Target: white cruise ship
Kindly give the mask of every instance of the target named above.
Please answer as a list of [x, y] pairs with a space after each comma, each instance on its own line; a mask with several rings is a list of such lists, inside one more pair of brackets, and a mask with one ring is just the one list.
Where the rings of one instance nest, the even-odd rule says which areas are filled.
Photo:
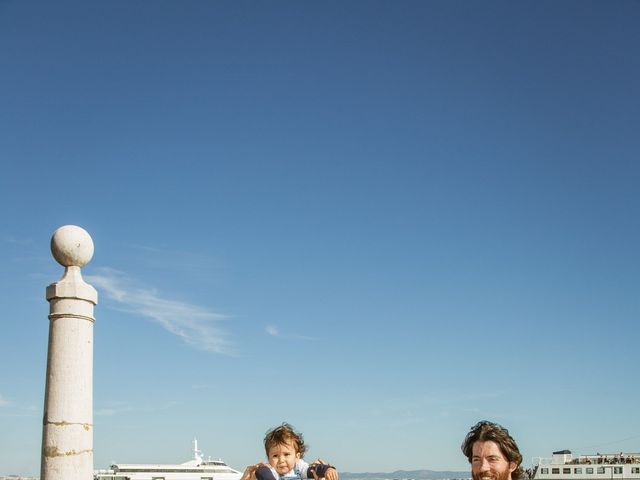
[[585, 455], [573, 456], [569, 450], [554, 451], [551, 459], [543, 458], [534, 459], [534, 467], [529, 473], [531, 480], [640, 480], [640, 453], [598, 453], [594, 455]]
[[97, 470], [94, 475], [94, 480], [238, 480], [243, 476], [241, 472], [230, 467], [221, 460], [204, 460], [197, 446], [197, 440], [194, 439], [193, 446], [194, 458], [182, 464], [113, 464], [109, 470]]

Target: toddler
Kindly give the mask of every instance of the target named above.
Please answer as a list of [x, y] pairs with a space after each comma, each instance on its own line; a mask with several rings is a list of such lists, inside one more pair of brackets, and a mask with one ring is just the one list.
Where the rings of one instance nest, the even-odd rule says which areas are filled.
[[339, 480], [338, 472], [334, 467], [318, 459], [310, 465], [302, 459], [306, 450], [302, 434], [295, 431], [291, 425], [284, 423], [279, 426], [268, 431], [264, 440], [265, 451], [267, 455], [268, 464], [261, 463], [246, 468], [242, 480], [249, 480], [254, 472], [257, 480], [295, 480], [324, 478], [328, 480]]

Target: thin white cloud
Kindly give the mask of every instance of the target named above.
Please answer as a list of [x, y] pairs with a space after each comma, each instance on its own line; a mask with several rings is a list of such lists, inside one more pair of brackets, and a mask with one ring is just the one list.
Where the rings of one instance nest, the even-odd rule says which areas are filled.
[[312, 341], [317, 340], [313, 337], [300, 335], [293, 333], [282, 334], [279, 329], [276, 325], [270, 324], [265, 327], [265, 331], [268, 335], [273, 337], [290, 339]]
[[135, 409], [127, 402], [121, 401], [112, 401], [105, 404], [107, 405], [101, 405], [94, 409], [94, 416], [114, 416], [122, 414], [131, 412]]
[[94, 414], [96, 416], [115, 416], [123, 414], [140, 412], [149, 413], [162, 411], [170, 409], [178, 405], [178, 402], [172, 400], [158, 405], [146, 405], [143, 407], [134, 407], [126, 402], [109, 402], [106, 406], [95, 409]]
[[192, 384], [192, 389], [197, 390], [202, 390], [216, 388], [217, 386], [213, 384], [194, 384], [193, 386]]
[[97, 409], [94, 411], [94, 415], [97, 416], [112, 416], [116, 414], [116, 410], [114, 409], [104, 408], [102, 409]]
[[445, 418], [454, 418], [461, 415], [467, 416], [471, 415], [483, 418], [501, 419], [501, 415], [476, 405], [476, 401], [484, 401], [490, 403], [497, 398], [508, 394], [508, 390], [502, 391], [492, 390], [483, 392], [477, 391], [469, 394], [456, 390], [446, 392], [432, 392], [426, 395], [410, 396], [399, 396], [383, 399], [374, 399], [368, 408], [361, 408], [362, 421], [370, 421], [371, 417], [377, 422], [393, 427], [397, 427], [432, 422], [436, 417]]
[[461, 395], [460, 398], [466, 400], [470, 401], [485, 400], [490, 400], [504, 396], [510, 394], [510, 390], [487, 390], [489, 391], [480, 392], [476, 391], [471, 393]]
[[228, 334], [215, 323], [228, 317], [197, 305], [161, 297], [154, 289], [136, 283], [124, 273], [110, 268], [101, 267], [95, 270], [96, 274], [86, 276], [86, 280], [113, 301], [128, 311], [152, 320], [193, 348], [210, 352], [222, 354], [233, 354], [232, 343], [227, 339]]
[[28, 246], [33, 245], [34, 241], [30, 238], [23, 238], [13, 235], [9, 235], [5, 234], [0, 236], [0, 240], [4, 243], [12, 244], [20, 246]]
[[17, 401], [13, 401], [8, 399], [1, 394], [0, 395], [0, 417], [6, 418], [29, 417], [34, 417], [38, 415], [42, 415], [42, 410], [34, 405], [21, 403]]
[[188, 272], [191, 277], [198, 274], [206, 274], [207, 278], [215, 276], [222, 266], [222, 262], [217, 258], [207, 254], [191, 251], [170, 250], [156, 247], [136, 244], [132, 244], [129, 248], [137, 250], [136, 260], [150, 267], [165, 270]]

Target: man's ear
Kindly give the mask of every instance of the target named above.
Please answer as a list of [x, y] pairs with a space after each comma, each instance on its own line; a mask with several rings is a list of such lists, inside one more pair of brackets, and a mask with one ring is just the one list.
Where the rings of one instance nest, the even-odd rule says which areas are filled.
[[512, 473], [516, 470], [517, 466], [515, 462], [510, 462], [509, 465], [509, 469], [510, 473]]

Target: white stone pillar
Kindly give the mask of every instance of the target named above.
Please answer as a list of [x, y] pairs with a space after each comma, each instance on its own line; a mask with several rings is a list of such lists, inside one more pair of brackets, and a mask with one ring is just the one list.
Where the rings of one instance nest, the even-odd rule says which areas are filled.
[[79, 269], [92, 259], [94, 248], [92, 239], [84, 229], [70, 224], [56, 229], [51, 240], [51, 250], [56, 261], [65, 267], [65, 273], [59, 281], [48, 286], [46, 290], [46, 297], [50, 304], [50, 319], [43, 425], [41, 468], [41, 480], [93, 480], [93, 343], [94, 307], [97, 303], [97, 291], [83, 280]]

